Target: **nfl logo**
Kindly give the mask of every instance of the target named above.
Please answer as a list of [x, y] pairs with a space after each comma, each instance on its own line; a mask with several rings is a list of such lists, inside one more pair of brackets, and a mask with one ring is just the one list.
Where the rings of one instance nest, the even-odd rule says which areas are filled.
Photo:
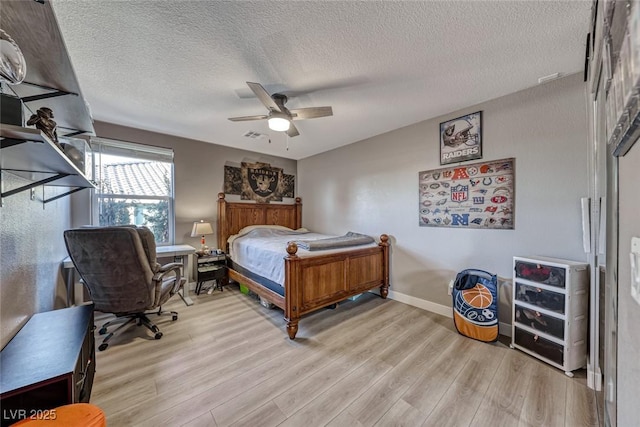
[[468, 186], [465, 186], [460, 184], [451, 188], [451, 200], [454, 202], [463, 202], [468, 200]]

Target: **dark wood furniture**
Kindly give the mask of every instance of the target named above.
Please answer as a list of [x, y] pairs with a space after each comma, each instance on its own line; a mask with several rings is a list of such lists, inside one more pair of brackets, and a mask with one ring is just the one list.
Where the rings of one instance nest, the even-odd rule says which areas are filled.
[[[298, 249], [296, 243], [290, 243], [283, 251], [285, 274], [284, 297], [229, 267], [229, 278], [241, 283], [266, 300], [283, 309], [289, 338], [294, 339], [297, 332], [300, 318], [306, 314], [341, 301], [351, 296], [379, 287], [382, 298], [387, 298], [389, 283], [389, 237], [383, 234], [377, 247], [358, 248], [348, 251], [310, 257], [300, 257], [296, 255]], [[227, 248], [228, 237], [239, 232], [243, 227], [251, 225], [280, 225], [295, 229], [301, 228], [302, 210], [301, 198], [296, 198], [294, 204], [273, 204], [226, 202], [224, 193], [218, 193], [218, 247]]]
[[197, 258], [194, 264], [194, 277], [196, 281], [196, 287], [195, 292], [199, 295], [202, 290], [203, 284], [208, 281], [215, 281], [215, 285], [214, 288], [217, 287], [222, 291], [224, 286], [228, 284], [228, 274], [226, 264], [226, 253], [205, 255], [196, 254]]
[[0, 353], [0, 405], [2, 409], [1, 426], [8, 425], [20, 419], [32, 416], [39, 416], [43, 412], [65, 404], [84, 402], [89, 402], [95, 369], [95, 355], [93, 311], [91, 304], [34, 314]]

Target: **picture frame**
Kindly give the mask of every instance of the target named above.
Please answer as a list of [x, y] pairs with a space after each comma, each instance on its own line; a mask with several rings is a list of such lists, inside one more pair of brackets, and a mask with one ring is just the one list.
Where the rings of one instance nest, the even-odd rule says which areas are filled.
[[482, 111], [478, 111], [450, 120], [440, 123], [440, 164], [443, 165], [478, 159], [482, 159]]
[[515, 157], [495, 160], [451, 166], [419, 172], [418, 205], [419, 226], [470, 229], [497, 229], [510, 230], [515, 228]]

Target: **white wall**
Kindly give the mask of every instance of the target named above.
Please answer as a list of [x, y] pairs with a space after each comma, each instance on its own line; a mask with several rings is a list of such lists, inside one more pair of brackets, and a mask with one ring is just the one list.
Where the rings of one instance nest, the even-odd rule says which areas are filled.
[[[580, 75], [573, 75], [553, 82], [403, 128], [299, 161], [298, 166], [300, 195], [303, 201], [303, 226], [322, 232], [341, 234], [350, 230], [375, 235], [386, 233], [392, 236], [391, 290], [442, 306], [451, 306], [446, 284], [462, 269], [472, 267], [485, 269], [507, 279], [512, 276], [512, 256], [541, 255], [587, 261], [582, 249], [580, 198], [588, 195], [587, 133], [584, 85]], [[418, 172], [439, 168], [439, 122], [483, 110], [483, 160], [516, 157], [515, 230], [483, 230], [418, 227]], [[508, 322], [510, 317], [509, 305], [502, 303], [500, 321]], [[509, 302], [510, 290], [505, 287], [502, 299]]]
[[[70, 197], [64, 197], [43, 205], [42, 186], [35, 188], [35, 200], [30, 200], [30, 191], [26, 191], [4, 198], [3, 205], [0, 209], [0, 348], [4, 347], [26, 322], [32, 314], [64, 307], [66, 300], [66, 292], [61, 273], [61, 262], [67, 255], [62, 232], [69, 227]], [[3, 171], [2, 176], [2, 186], [5, 191], [22, 186], [30, 182]], [[45, 187], [46, 197], [48, 198], [66, 191], [61, 188]]]

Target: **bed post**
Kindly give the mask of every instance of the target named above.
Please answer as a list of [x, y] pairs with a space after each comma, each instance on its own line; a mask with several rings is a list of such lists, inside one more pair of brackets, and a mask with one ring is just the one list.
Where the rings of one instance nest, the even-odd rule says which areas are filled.
[[296, 196], [295, 201], [295, 221], [296, 225], [293, 229], [297, 229], [302, 227], [302, 207], [301, 198]]
[[298, 283], [298, 263], [300, 259], [296, 254], [298, 247], [295, 242], [289, 242], [287, 249], [288, 254], [285, 258], [285, 319], [287, 332], [291, 340], [295, 339], [298, 329], [298, 323], [300, 318], [297, 297], [299, 296]]
[[383, 247], [382, 248], [383, 256], [383, 282], [380, 288], [380, 293], [381, 297], [386, 299], [388, 295], [389, 281], [389, 248], [390, 244], [388, 235], [382, 234], [380, 237], [380, 241], [379, 246]]
[[226, 246], [228, 236], [225, 235], [227, 228], [226, 210], [226, 206], [225, 193], [221, 192], [222, 193], [218, 193], [218, 213], [217, 230], [217, 234], [218, 248], [221, 249], [226, 253], [228, 253], [228, 249]]

